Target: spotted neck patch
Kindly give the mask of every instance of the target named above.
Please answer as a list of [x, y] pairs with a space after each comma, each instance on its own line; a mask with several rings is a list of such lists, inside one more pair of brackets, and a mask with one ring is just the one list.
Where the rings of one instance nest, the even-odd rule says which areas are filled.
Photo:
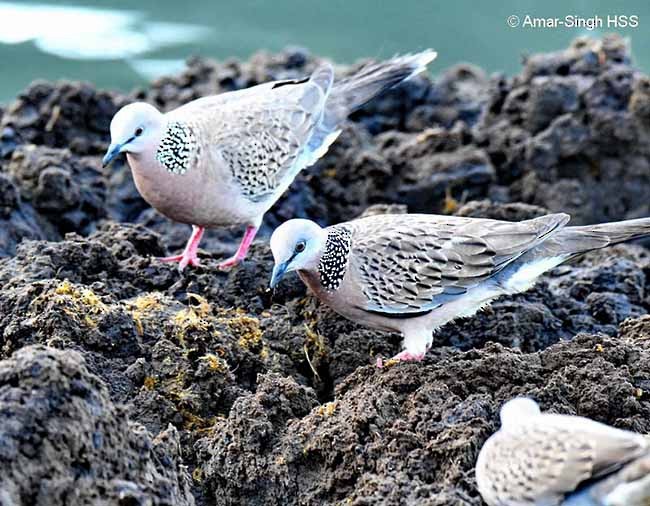
[[338, 290], [344, 278], [348, 263], [351, 247], [351, 232], [347, 229], [343, 227], [331, 227], [328, 231], [324, 253], [322, 254], [318, 268], [320, 276], [321, 285], [328, 291]]
[[192, 129], [187, 124], [180, 122], [170, 122], [161, 140], [156, 154], [156, 158], [160, 164], [164, 166], [170, 173], [181, 175], [185, 174], [189, 168], [192, 162], [194, 157], [198, 156], [198, 143]]

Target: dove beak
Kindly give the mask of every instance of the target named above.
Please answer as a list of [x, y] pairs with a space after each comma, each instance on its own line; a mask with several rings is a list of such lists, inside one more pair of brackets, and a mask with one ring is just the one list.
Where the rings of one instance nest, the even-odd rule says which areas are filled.
[[270, 283], [270, 288], [272, 289], [276, 287], [278, 283], [279, 283], [286, 273], [289, 262], [285, 262], [283, 263], [277, 264], [274, 266]]
[[123, 146], [122, 144], [115, 143], [110, 145], [105, 155], [102, 160], [102, 166], [105, 167], [109, 165], [120, 153]]

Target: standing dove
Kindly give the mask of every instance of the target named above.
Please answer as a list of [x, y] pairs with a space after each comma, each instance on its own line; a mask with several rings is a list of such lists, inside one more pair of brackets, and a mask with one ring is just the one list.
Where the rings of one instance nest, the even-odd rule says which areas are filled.
[[541, 274], [577, 255], [623, 241], [650, 235], [650, 218], [579, 227], [565, 227], [570, 217], [565, 214], [553, 214], [521, 222], [512, 222], [462, 217], [408, 214], [371, 216], [324, 228], [308, 220], [296, 219], [287, 221], [276, 229], [271, 238], [271, 247], [275, 263], [270, 286], [274, 288], [286, 272], [297, 271], [301, 278], [321, 300], [343, 316], [374, 328], [402, 333], [404, 350], [393, 358], [397, 360], [421, 360], [432, 343], [432, 331], [457, 318], [470, 316], [499, 296], [518, 293], [529, 289]]
[[105, 166], [121, 153], [126, 153], [138, 191], [150, 205], [172, 220], [193, 225], [193, 232], [182, 255], [160, 259], [169, 262], [179, 262], [179, 269], [198, 264], [197, 249], [205, 228], [245, 224], [246, 230], [236, 254], [218, 265], [223, 269], [232, 267], [245, 257], [265, 214], [285, 191], [299, 172], [322, 157], [341, 132], [340, 125], [350, 113], [377, 95], [420, 72], [436, 57], [436, 52], [428, 50], [418, 54], [402, 56], [380, 63], [367, 66], [351, 77], [335, 82], [333, 68], [326, 63], [306, 79], [270, 82], [246, 89], [198, 99], [165, 114], [147, 103], [134, 103], [121, 108], [110, 122], [111, 143], [103, 160]]
[[478, 489], [485, 502], [490, 506], [540, 506], [609, 504], [609, 500], [595, 503], [582, 492], [575, 492], [585, 483], [612, 473], [631, 461], [648, 454], [650, 445], [645, 436], [611, 427], [586, 418], [576, 416], [542, 413], [535, 401], [528, 398], [516, 398], [504, 404], [501, 410], [501, 428], [486, 441], [479, 454], [475, 470]]

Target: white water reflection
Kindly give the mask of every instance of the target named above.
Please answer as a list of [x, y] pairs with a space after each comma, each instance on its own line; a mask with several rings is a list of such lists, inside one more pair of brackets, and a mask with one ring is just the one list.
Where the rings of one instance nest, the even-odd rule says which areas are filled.
[[15, 44], [31, 41], [43, 52], [70, 59], [93, 60], [121, 59], [134, 57], [164, 47], [200, 41], [211, 32], [208, 28], [195, 25], [152, 21], [142, 12], [125, 10], [97, 9], [85, 7], [57, 6], [42, 4], [23, 5], [11, 2], [0, 2], [0, 43]]
[[135, 58], [127, 61], [130, 67], [140, 75], [149, 80], [152, 80], [164, 76], [177, 74], [186, 68], [185, 60], [179, 59], [155, 59]]

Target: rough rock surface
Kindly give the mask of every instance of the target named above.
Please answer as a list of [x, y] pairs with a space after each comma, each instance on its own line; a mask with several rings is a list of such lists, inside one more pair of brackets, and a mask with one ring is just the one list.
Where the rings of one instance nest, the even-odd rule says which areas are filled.
[[[63, 504], [114, 504], [118, 496], [129, 498], [122, 504], [380, 504], [479, 505], [472, 469], [481, 444], [497, 426], [499, 404], [515, 395], [533, 395], [545, 409], [588, 416], [624, 428], [650, 433], [650, 253], [641, 245], [620, 245], [555, 269], [528, 293], [500, 300], [476, 317], [447, 325], [436, 334], [433, 349], [423, 364], [402, 364], [377, 371], [372, 364], [377, 355], [390, 356], [399, 350], [399, 337], [370, 330], [343, 319], [308, 295], [299, 279], [292, 275], [272, 293], [267, 288], [272, 262], [266, 238], [276, 224], [293, 217], [309, 217], [327, 225], [368, 212], [432, 212], [520, 220], [552, 211], [570, 211], [578, 224], [650, 215], [650, 80], [633, 68], [623, 40], [611, 37], [602, 41], [578, 40], [564, 51], [528, 57], [519, 76], [487, 78], [481, 70], [464, 64], [442, 71], [435, 81], [421, 75], [356, 112], [327, 156], [302, 174], [269, 214], [247, 261], [227, 274], [216, 271], [218, 260], [235, 249], [241, 230], [211, 230], [201, 248], [202, 266], [180, 274], [154, 258], [183, 246], [189, 227], [164, 220], [139, 197], [124, 162], [103, 170], [99, 159], [108, 142], [108, 123], [118, 107], [132, 98], [146, 99], [167, 110], [202, 95], [237, 89], [271, 79], [302, 77], [319, 61], [299, 48], [275, 55], [260, 53], [247, 62], [191, 60], [186, 71], [125, 96], [77, 83], [36, 83], [0, 112], [0, 473], [0, 503], [28, 504], [50, 495]], [[339, 67], [340, 76], [354, 69]]]
[[194, 505], [194, 499], [190, 492], [190, 480], [180, 461], [178, 431], [172, 426], [161, 431], [154, 440], [143, 426], [129, 421], [123, 409], [111, 401], [105, 384], [88, 370], [81, 355], [77, 352], [57, 350], [38, 345], [25, 347], [0, 363], [0, 498], [4, 504], [64, 505], [69, 504], [119, 504]]

